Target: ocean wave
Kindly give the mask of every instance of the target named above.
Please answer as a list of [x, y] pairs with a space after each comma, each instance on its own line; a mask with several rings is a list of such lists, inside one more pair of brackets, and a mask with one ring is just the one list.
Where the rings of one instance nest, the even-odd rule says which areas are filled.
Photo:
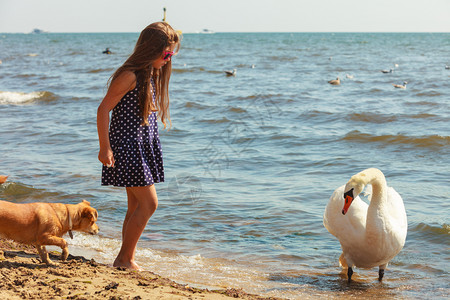
[[207, 73], [216, 74], [221, 74], [225, 72], [221, 70], [208, 70], [202, 67], [194, 67], [192, 68], [185, 68], [179, 69], [181, 68], [175, 68], [171, 70], [173, 71], [171, 72], [180, 74], [187, 73], [203, 73], [203, 72]]
[[215, 124], [228, 123], [232, 121], [225, 117], [220, 118], [222, 119], [204, 119], [199, 121], [199, 122], [213, 124]]
[[436, 107], [440, 105], [439, 103], [428, 101], [418, 101], [416, 102], [405, 102], [405, 105], [410, 106], [421, 106]]
[[361, 122], [373, 123], [378, 124], [382, 124], [410, 119], [434, 119], [437, 121], [447, 121], [440, 118], [440, 117], [434, 114], [427, 113], [413, 114], [407, 114], [395, 115], [383, 114], [368, 112], [364, 112], [360, 113], [354, 113], [348, 114], [348, 118], [354, 121]]
[[210, 108], [210, 106], [204, 105], [201, 104], [196, 102], [188, 101], [189, 102], [185, 102], [183, 106], [186, 108], [190, 108], [197, 109], [201, 110]]
[[228, 109], [230, 112], [237, 113], [247, 113], [247, 110], [244, 109], [239, 107], [231, 107]]
[[434, 226], [427, 224], [421, 222], [409, 230], [413, 231], [422, 232], [423, 232], [427, 234], [442, 235], [450, 235], [450, 224], [445, 224]]
[[270, 103], [276, 103], [280, 102], [279, 99], [286, 97], [285, 95], [281, 94], [274, 94], [268, 93], [270, 94], [252, 94], [248, 96], [242, 96], [236, 97], [236, 100], [240, 102], [241, 101], [257, 101], [270, 99]]
[[60, 198], [61, 194], [54, 192], [50, 192], [44, 189], [39, 189], [22, 183], [16, 182], [7, 182], [7, 183], [0, 185], [0, 195], [3, 200], [12, 202], [17, 203], [40, 202], [53, 202], [53, 200]]
[[431, 97], [435, 97], [443, 95], [441, 93], [437, 91], [432, 90], [430, 91], [424, 91], [416, 94], [417, 97], [424, 97], [426, 98]]
[[382, 124], [396, 121], [397, 117], [393, 115], [378, 114], [370, 113], [351, 113], [353, 114], [349, 114], [349, 118], [354, 121], [364, 122]]
[[110, 72], [114, 70], [113, 68], [97, 68], [99, 69], [94, 69], [86, 71], [86, 73], [90, 73], [92, 74], [106, 72]]
[[77, 51], [73, 50], [74, 51], [71, 51], [67, 53], [66, 54], [66, 55], [73, 56], [85, 55], [85, 53], [81, 51]]
[[18, 105], [29, 104], [33, 103], [37, 101], [52, 101], [57, 100], [58, 96], [51, 92], [45, 91], [38, 91], [27, 93], [22, 92], [18, 92], [0, 91], [0, 104], [9, 104]]
[[330, 112], [314, 110], [312, 110], [303, 113], [299, 115], [299, 119], [304, 120], [313, 120], [314, 122], [321, 123], [326, 123], [338, 120], [340, 120], [341, 116], [341, 114], [337, 114]]
[[0, 191], [3, 196], [15, 196], [26, 195], [34, 193], [36, 189], [30, 186], [22, 184], [12, 182], [8, 182], [0, 186]]
[[293, 62], [298, 60], [298, 57], [294, 56], [287, 56], [281, 57], [283, 56], [267, 56], [266, 58], [270, 61], [274, 61], [289, 62]]
[[428, 119], [434, 118], [438, 117], [434, 114], [425, 113], [421, 113], [421, 114], [412, 115], [411, 118], [414, 119]]
[[432, 225], [421, 222], [414, 226], [411, 226], [409, 230], [411, 236], [415, 236], [416, 239], [424, 239], [428, 241], [428, 242], [432, 242], [438, 244], [442, 244], [450, 235], [450, 225], [445, 223], [441, 225], [436, 224]]
[[385, 144], [404, 145], [408, 145], [416, 147], [423, 148], [434, 149], [434, 150], [450, 146], [450, 136], [431, 135], [425, 136], [408, 136], [400, 134], [398, 135], [372, 135], [355, 130], [346, 134], [343, 140], [348, 141], [364, 143], [378, 143]]
[[11, 77], [16, 78], [26, 78], [24, 79], [35, 77], [38, 75], [32, 74], [26, 73], [28, 74], [16, 74]]

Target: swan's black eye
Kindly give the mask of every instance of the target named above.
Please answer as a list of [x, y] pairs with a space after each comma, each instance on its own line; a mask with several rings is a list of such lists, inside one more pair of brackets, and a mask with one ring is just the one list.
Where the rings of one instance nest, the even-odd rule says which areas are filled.
[[351, 200], [352, 199], [354, 198], [353, 193], [354, 188], [353, 190], [353, 188], [351, 189], [345, 193], [344, 194], [344, 200], [345, 198], [347, 202], [350, 196]]

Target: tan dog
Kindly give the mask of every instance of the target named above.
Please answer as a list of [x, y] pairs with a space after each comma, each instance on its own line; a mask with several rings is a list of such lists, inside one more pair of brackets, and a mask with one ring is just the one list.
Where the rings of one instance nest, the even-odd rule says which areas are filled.
[[84, 232], [92, 234], [97, 234], [99, 229], [96, 223], [98, 216], [97, 210], [93, 208], [88, 201], [84, 200], [76, 205], [71, 204], [53, 203], [33, 203], [17, 204], [0, 200], [0, 237], [17, 241], [22, 243], [35, 245], [38, 251], [42, 261], [48, 265], [52, 263], [45, 248], [45, 245], [52, 245], [59, 246], [62, 250], [61, 260], [66, 260], [69, 253], [68, 248], [68, 244], [62, 237], [67, 231], [72, 238], [72, 230]]

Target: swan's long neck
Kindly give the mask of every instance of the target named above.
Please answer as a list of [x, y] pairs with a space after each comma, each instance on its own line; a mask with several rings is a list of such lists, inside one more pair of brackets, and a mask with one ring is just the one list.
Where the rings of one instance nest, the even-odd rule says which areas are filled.
[[387, 187], [386, 180], [383, 174], [380, 170], [372, 168], [362, 172], [364, 176], [365, 185], [370, 184], [372, 185], [372, 194], [371, 201], [369, 207], [380, 209], [387, 199]]
[[388, 208], [386, 207], [387, 197], [387, 187], [386, 180], [383, 174], [380, 170], [376, 169], [369, 169], [362, 172], [361, 177], [366, 184], [372, 184], [372, 195], [370, 203], [368, 208], [366, 224], [366, 238], [371, 239], [372, 242], [377, 243], [378, 232], [380, 234], [380, 229], [386, 226], [385, 221], [384, 215], [385, 215], [384, 211]]

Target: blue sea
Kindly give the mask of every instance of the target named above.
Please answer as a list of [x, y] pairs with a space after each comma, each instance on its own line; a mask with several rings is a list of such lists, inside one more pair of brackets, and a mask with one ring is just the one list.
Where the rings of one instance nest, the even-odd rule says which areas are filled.
[[[170, 86], [172, 128], [160, 131], [165, 164], [166, 182], [156, 185], [160, 205], [147, 226], [138, 245], [137, 261], [144, 269], [192, 286], [216, 289], [228, 287], [241, 288], [250, 293], [294, 299], [368, 299], [445, 299], [450, 293], [450, 71], [450, 33], [235, 33], [187, 34], [183, 38], [181, 51], [173, 59], [173, 70]], [[68, 239], [70, 252], [111, 265], [121, 245], [121, 228], [127, 205], [125, 189], [100, 186], [101, 164], [97, 159], [98, 149], [96, 110], [105, 93], [107, 80], [133, 50], [139, 33], [68, 33], [12, 34], [0, 33], [0, 174], [11, 176], [0, 188], [0, 199], [17, 203], [40, 202], [77, 203], [85, 198], [98, 210], [100, 231], [98, 237], [76, 233], [73, 240]], [[404, 249], [391, 261], [382, 283], [377, 281], [378, 269], [356, 269], [350, 286], [339, 266], [340, 244], [322, 225], [324, 209], [334, 190], [348, 181], [351, 176], [369, 167], [379, 168], [403, 199], [408, 217], [408, 233]], [[338, 87], [326, 83], [338, 77], [342, 81]], [[392, 86], [407, 81], [406, 89], [397, 89]], [[234, 69], [236, 76], [226, 76], [224, 71]], [[112, 52], [110, 56], [101, 53], [107, 46]]]

